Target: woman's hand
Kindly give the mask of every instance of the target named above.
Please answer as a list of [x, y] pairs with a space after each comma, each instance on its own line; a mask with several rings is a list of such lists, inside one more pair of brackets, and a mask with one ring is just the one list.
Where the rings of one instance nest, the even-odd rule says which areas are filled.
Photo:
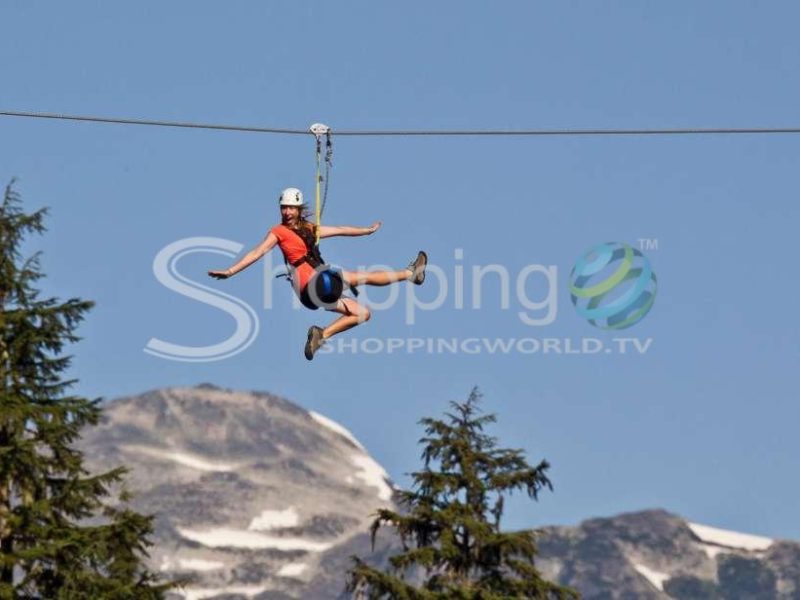
[[368, 234], [370, 234], [374, 233], [381, 227], [382, 223], [381, 221], [375, 221], [368, 229]]
[[214, 270], [208, 271], [208, 275], [216, 279], [225, 279], [229, 278], [232, 274], [229, 269], [224, 271]]

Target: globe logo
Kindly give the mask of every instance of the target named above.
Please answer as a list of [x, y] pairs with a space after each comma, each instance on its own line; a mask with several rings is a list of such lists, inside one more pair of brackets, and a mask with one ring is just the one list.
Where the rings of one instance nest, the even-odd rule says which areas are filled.
[[593, 325], [602, 329], [615, 330], [628, 328], [640, 321], [650, 310], [655, 300], [657, 281], [648, 259], [638, 250], [625, 243], [609, 242], [596, 245], [581, 256], [570, 273], [570, 289], [571, 299], [578, 313]]

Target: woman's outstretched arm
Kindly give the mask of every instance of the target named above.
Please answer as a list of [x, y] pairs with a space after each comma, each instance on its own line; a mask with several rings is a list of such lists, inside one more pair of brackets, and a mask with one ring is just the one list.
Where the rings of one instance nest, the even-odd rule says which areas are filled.
[[258, 260], [274, 247], [277, 243], [277, 237], [271, 231], [259, 245], [251, 250], [236, 263], [225, 271], [215, 270], [208, 271], [208, 275], [217, 279], [226, 279], [245, 269]]
[[322, 238], [338, 236], [357, 236], [370, 235], [379, 229], [382, 224], [380, 221], [376, 221], [371, 226], [367, 227], [341, 226], [319, 226], [319, 237]]

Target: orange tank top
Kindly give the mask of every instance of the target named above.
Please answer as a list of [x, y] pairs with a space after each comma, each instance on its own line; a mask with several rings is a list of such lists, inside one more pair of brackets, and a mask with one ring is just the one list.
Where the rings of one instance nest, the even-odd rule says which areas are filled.
[[305, 257], [308, 251], [305, 243], [299, 235], [283, 224], [275, 225], [270, 231], [277, 237], [279, 247], [286, 261], [290, 266], [293, 282], [297, 291], [300, 292], [305, 288], [311, 278], [314, 274], [314, 270], [311, 265], [305, 262], [296, 267], [291, 267], [291, 265]]

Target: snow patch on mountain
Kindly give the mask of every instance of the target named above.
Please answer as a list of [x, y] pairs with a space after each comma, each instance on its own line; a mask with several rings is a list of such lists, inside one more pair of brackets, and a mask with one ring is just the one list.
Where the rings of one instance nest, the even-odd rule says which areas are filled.
[[262, 531], [282, 528], [295, 527], [300, 523], [299, 515], [293, 506], [283, 510], [263, 510], [260, 516], [253, 518], [247, 530], [256, 531]]
[[202, 531], [195, 531], [178, 527], [178, 532], [182, 537], [208, 547], [219, 548], [277, 549], [286, 551], [301, 550], [312, 552], [318, 552], [323, 551], [331, 547], [331, 543], [316, 542], [301, 538], [279, 537], [266, 535], [249, 531], [224, 528], [219, 528]]
[[352, 463], [360, 469], [354, 475], [362, 480], [367, 484], [378, 489], [378, 497], [384, 501], [389, 501], [392, 496], [392, 489], [387, 483], [388, 475], [384, 469], [373, 459], [369, 455], [353, 454], [351, 458]]
[[762, 551], [767, 549], [772, 545], [773, 540], [766, 537], [736, 532], [688, 522], [687, 525], [698, 538], [709, 544], [752, 551]]
[[367, 451], [360, 442], [355, 437], [352, 433], [343, 426], [329, 418], [314, 411], [308, 411], [309, 414], [314, 420], [333, 431], [341, 435], [350, 441], [360, 449], [365, 452]]
[[291, 577], [295, 577], [301, 575], [308, 567], [308, 565], [301, 563], [290, 563], [285, 565], [284, 565], [278, 570], [277, 575], [280, 576]]
[[634, 568], [650, 582], [654, 586], [659, 590], [663, 592], [663, 585], [666, 580], [670, 579], [670, 575], [653, 570], [642, 564], [633, 564]]
[[124, 445], [121, 449], [146, 455], [155, 458], [168, 460], [198, 470], [210, 472], [229, 472], [236, 469], [237, 465], [210, 462], [204, 458], [182, 452], [170, 451], [147, 447], [146, 446]]
[[160, 569], [164, 571], [177, 569], [182, 570], [209, 571], [215, 570], [225, 567], [224, 563], [220, 561], [207, 560], [198, 558], [177, 558], [176, 560], [166, 559], [162, 562]]

